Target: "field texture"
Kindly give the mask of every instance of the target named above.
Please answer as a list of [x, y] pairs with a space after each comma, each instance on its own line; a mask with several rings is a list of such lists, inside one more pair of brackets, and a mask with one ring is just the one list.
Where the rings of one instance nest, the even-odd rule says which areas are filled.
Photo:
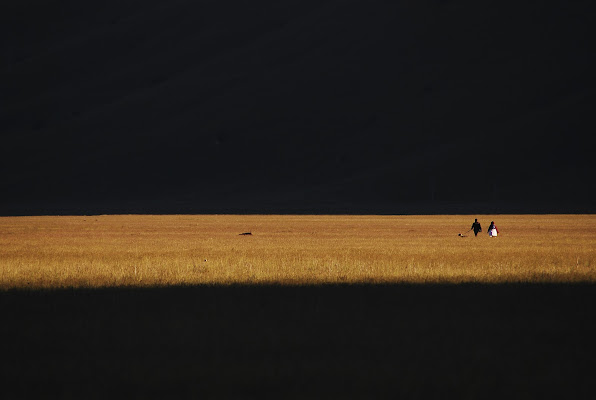
[[[412, 283], [539, 283], [596, 283], [596, 215], [406, 216], [232, 216], [226, 215], [198, 216], [187, 215], [159, 216], [130, 215], [120, 216], [102, 216], [20, 217], [0, 218], [0, 289], [25, 288], [39, 289], [49, 288], [154, 287], [177, 285], [233, 284]], [[476, 238], [470, 231], [460, 238], [470, 227], [476, 217], [484, 229]], [[492, 219], [501, 231], [497, 238], [489, 238], [486, 232]]]
[[[594, 370], [596, 323], [593, 317], [596, 292], [594, 216], [468, 216], [101, 216], [0, 218], [0, 344], [3, 399], [116, 399], [249, 399], [492, 398], [499, 399], [592, 398]], [[458, 237], [468, 229], [477, 217], [485, 230], [479, 236]], [[485, 232], [493, 219], [502, 233], [490, 239]]]

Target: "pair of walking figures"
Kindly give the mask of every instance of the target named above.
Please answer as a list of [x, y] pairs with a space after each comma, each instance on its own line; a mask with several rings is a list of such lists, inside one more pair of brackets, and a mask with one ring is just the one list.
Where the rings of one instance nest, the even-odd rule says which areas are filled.
[[[490, 237], [495, 237], [497, 236], [499, 232], [493, 220], [491, 223], [488, 229], [489, 238]], [[478, 221], [478, 219], [475, 219], [475, 221], [470, 229], [474, 231], [474, 233], [476, 237], [479, 232], [482, 232], [481, 224]]]

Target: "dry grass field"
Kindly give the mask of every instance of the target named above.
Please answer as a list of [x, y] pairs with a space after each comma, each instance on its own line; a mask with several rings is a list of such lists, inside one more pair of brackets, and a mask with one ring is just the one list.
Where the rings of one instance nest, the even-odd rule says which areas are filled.
[[[23, 288], [41, 289], [46, 288], [155, 287], [178, 285], [233, 284], [410, 283], [462, 283], [577, 282], [596, 283], [596, 215], [398, 216], [234, 216], [228, 215], [194, 216], [103, 215], [99, 216], [70, 216], [8, 217], [0, 218], [0, 289]], [[465, 238], [457, 235], [467, 231], [476, 216], [482, 224], [483, 232], [476, 238], [470, 231]], [[491, 220], [495, 221], [501, 232], [498, 238], [489, 238], [486, 231]], [[249, 231], [253, 235], [239, 235]]]
[[[592, 304], [596, 304], [595, 215], [331, 216], [105, 216], [0, 218], [0, 344], [3, 399], [55, 398], [60, 399], [144, 398], [153, 399], [292, 398], [296, 399], [439, 398], [589, 398], [593, 385], [596, 326]], [[458, 237], [468, 229], [476, 216], [485, 230], [480, 236]], [[489, 238], [485, 232], [492, 219], [500, 228], [499, 238]]]

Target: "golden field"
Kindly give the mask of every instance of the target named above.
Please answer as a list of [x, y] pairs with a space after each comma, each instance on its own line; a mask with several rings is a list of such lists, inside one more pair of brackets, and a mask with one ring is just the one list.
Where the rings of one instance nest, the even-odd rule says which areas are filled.
[[[216, 284], [270, 284], [375, 283], [435, 283], [596, 282], [596, 215], [537, 215], [377, 216], [279, 216], [185, 215], [163, 216], [131, 215], [105, 215], [99, 216], [0, 217], [0, 289], [23, 288], [62, 288], [154, 286]], [[483, 231], [477, 238], [470, 231], [465, 238], [457, 235], [469, 229], [475, 217], [482, 223]], [[492, 219], [501, 231], [498, 238], [489, 238], [486, 231]]]

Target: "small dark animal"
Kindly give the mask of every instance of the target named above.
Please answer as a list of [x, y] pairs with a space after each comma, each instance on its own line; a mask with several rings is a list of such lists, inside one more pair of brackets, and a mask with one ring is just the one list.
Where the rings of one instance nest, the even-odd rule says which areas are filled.
[[238, 234], [240, 235], [252, 235], [252, 233], [250, 232], [245, 232], [243, 233]]

